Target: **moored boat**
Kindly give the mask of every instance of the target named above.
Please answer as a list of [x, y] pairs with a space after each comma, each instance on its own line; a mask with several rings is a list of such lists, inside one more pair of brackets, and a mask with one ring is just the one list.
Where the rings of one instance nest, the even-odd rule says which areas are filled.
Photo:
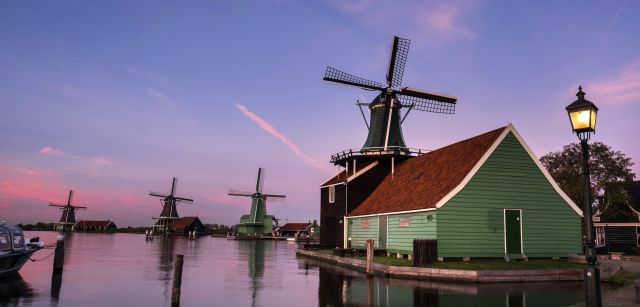
[[0, 278], [2, 278], [16, 274], [23, 266], [33, 253], [44, 247], [44, 243], [39, 241], [39, 238], [32, 238], [29, 242], [25, 242], [24, 232], [19, 227], [2, 223], [0, 226]]

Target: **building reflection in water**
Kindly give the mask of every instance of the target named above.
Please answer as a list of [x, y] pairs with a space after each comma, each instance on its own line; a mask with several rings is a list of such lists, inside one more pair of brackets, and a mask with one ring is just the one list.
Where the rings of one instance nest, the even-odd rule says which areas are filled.
[[3, 279], [0, 280], [0, 305], [4, 306], [8, 306], [29, 305], [33, 303], [33, 299], [36, 295], [36, 294], [32, 287], [25, 281], [20, 274], [16, 274], [15, 276]]
[[305, 265], [318, 267], [319, 273], [319, 285], [318, 298], [319, 306], [504, 306], [508, 307], [541, 306], [562, 306], [573, 305], [583, 302], [583, 288], [581, 282], [561, 282], [549, 283], [545, 282], [527, 283], [496, 283], [488, 284], [437, 282], [433, 281], [421, 281], [376, 277], [369, 278], [363, 273], [344, 268], [337, 267], [313, 260], [304, 259]]
[[167, 301], [169, 301], [171, 296], [172, 280], [173, 272], [173, 266], [175, 255], [175, 237], [163, 235], [159, 235], [154, 238], [154, 243], [157, 244], [158, 250], [158, 260], [159, 258], [158, 267], [158, 279], [163, 281], [164, 288], [163, 293]]
[[237, 242], [240, 259], [247, 259], [248, 273], [250, 283], [249, 288], [251, 291], [251, 298], [252, 306], [256, 305], [259, 290], [263, 288], [262, 279], [264, 274], [265, 262], [265, 253], [266, 243], [272, 243], [258, 240], [242, 240]]

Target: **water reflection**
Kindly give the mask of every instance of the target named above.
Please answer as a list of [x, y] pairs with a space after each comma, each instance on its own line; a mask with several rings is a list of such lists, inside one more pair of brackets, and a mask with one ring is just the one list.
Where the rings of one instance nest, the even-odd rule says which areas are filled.
[[156, 236], [154, 241], [158, 248], [158, 280], [161, 280], [163, 283], [163, 294], [166, 300], [170, 300], [171, 294], [173, 269], [173, 265], [175, 256], [175, 240], [178, 239], [171, 236], [162, 236]]
[[248, 267], [248, 274], [250, 283], [249, 287], [251, 291], [251, 307], [256, 305], [258, 291], [263, 287], [262, 280], [264, 273], [265, 250], [266, 246], [264, 241], [248, 240], [246, 241], [238, 241], [238, 248], [241, 259], [246, 259]]
[[[94, 306], [118, 304], [124, 306], [168, 306], [170, 301], [175, 254], [185, 254], [181, 300], [183, 306], [278, 306], [284, 304], [298, 306], [363, 306], [367, 305], [390, 306], [545, 306], [563, 306], [579, 303], [583, 297], [581, 283], [496, 284], [492, 285], [458, 284], [381, 278], [368, 278], [362, 273], [295, 256], [296, 244], [276, 241], [235, 241], [222, 238], [200, 237], [195, 242], [179, 237], [155, 237], [153, 241], [145, 241], [143, 235], [125, 234], [94, 234], [76, 233], [67, 237], [64, 273], [52, 277], [53, 257], [25, 265], [21, 272], [21, 278], [10, 282], [0, 282], [0, 305], [61, 306]], [[56, 232], [33, 233], [48, 242], [55, 242]], [[43, 258], [48, 254], [43, 252], [37, 258]]]
[[507, 284], [499, 283], [486, 284], [464, 283], [453, 283], [430, 281], [419, 281], [376, 277], [368, 278], [365, 274], [347, 269], [334, 267], [321, 262], [305, 259], [304, 262], [310, 267], [319, 267], [319, 281], [318, 306], [506, 306], [510, 307], [525, 306], [565, 306], [580, 303], [583, 299], [581, 282], [545, 283], [547, 282]]
[[52, 274], [51, 283], [51, 288], [50, 293], [52, 302], [57, 302], [59, 297], [62, 283], [62, 273], [54, 273]]
[[2, 306], [18, 306], [18, 303], [31, 303], [36, 294], [32, 287], [23, 279], [21, 275], [17, 274], [15, 276], [3, 279], [0, 279], [0, 302]]

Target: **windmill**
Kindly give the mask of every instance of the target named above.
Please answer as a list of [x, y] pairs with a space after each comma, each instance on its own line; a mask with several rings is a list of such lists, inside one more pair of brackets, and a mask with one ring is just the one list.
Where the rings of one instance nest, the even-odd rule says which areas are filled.
[[232, 190], [229, 191], [228, 195], [236, 196], [251, 197], [252, 201], [251, 209], [249, 215], [243, 215], [241, 218], [238, 230], [239, 234], [250, 235], [272, 234], [273, 228], [274, 217], [266, 214], [266, 201], [270, 198], [285, 198], [285, 195], [269, 194], [263, 193], [263, 187], [265, 175], [265, 171], [263, 168], [259, 168], [255, 192], [251, 192]]
[[[410, 40], [394, 36], [389, 64], [385, 84], [361, 78], [341, 71], [331, 67], [327, 67], [324, 80], [358, 87], [368, 90], [381, 92], [369, 104], [358, 102], [357, 104], [360, 109], [368, 129], [368, 135], [365, 143], [358, 153], [369, 155], [375, 154], [386, 155], [412, 155], [411, 149], [407, 148], [402, 134], [401, 125], [412, 110], [449, 114], [454, 114], [456, 98], [408, 87], [401, 87], [404, 69], [410, 45]], [[352, 149], [332, 156], [331, 163], [340, 164], [355, 154]], [[368, 106], [370, 110], [370, 118], [368, 123], [361, 106]], [[401, 119], [401, 108], [407, 109]]]
[[73, 190], [70, 190], [66, 204], [49, 203], [49, 206], [58, 207], [62, 211], [62, 215], [59, 221], [55, 226], [55, 230], [62, 231], [68, 231], [73, 230], [73, 226], [74, 226], [76, 222], [75, 215], [75, 211], [82, 209], [87, 209], [87, 207], [81, 206], [72, 205], [73, 195]]
[[175, 196], [176, 189], [177, 183], [177, 178], [173, 176], [171, 191], [168, 195], [151, 191], [148, 195], [162, 198], [161, 199], [162, 209], [160, 216], [152, 218], [158, 221], [153, 225], [154, 232], [165, 233], [169, 232], [169, 224], [172, 222], [170, 221], [180, 219], [177, 210], [177, 204], [182, 202], [183, 203], [192, 203], [193, 199], [186, 198], [180, 197]]

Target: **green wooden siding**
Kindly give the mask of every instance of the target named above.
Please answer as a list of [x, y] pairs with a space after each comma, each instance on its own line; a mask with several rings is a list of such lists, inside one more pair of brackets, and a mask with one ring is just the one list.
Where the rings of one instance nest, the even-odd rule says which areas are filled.
[[[348, 219], [348, 238], [351, 238], [351, 248], [366, 248], [366, 242], [369, 238], [375, 240], [374, 245], [376, 248], [378, 244], [378, 216], [372, 216], [371, 217], [367, 217]], [[368, 220], [369, 224], [367, 228], [362, 228], [362, 220]]]
[[[437, 239], [437, 216], [435, 211], [427, 211], [423, 212], [404, 214], [396, 214], [388, 216], [388, 228], [387, 251], [394, 253], [413, 254], [413, 239]], [[409, 227], [399, 227], [399, 222], [401, 217], [404, 218], [410, 218]]]
[[513, 134], [509, 133], [490, 157], [464, 188], [455, 196], [438, 210], [438, 257], [502, 257], [504, 253], [504, 209], [522, 209], [522, 225], [524, 253], [529, 257], [565, 257], [570, 253], [577, 253], [581, 251], [581, 234], [580, 217], [560, 196], [553, 188]]

